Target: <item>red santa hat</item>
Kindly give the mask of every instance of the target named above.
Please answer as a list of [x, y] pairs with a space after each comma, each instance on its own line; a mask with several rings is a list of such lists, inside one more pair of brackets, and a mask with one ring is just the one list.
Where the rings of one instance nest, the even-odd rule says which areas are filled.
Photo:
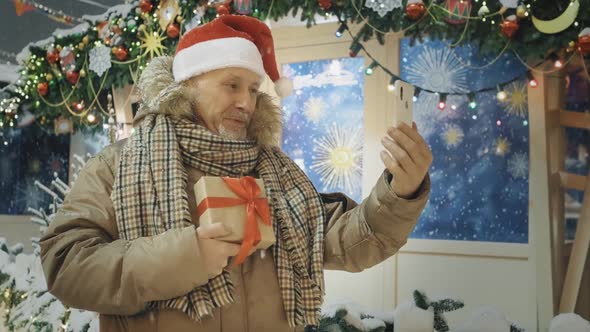
[[246, 16], [232, 15], [224, 15], [208, 23], [190, 30], [182, 36], [177, 47], [173, 62], [173, 74], [175, 81], [180, 82], [212, 70], [230, 67], [238, 67], [248, 69], [257, 73], [263, 78], [266, 73], [274, 83], [278, 95], [284, 97], [290, 94], [292, 90], [292, 83], [289, 79], [280, 77], [275, 57], [273, 39], [269, 27], [258, 19]]

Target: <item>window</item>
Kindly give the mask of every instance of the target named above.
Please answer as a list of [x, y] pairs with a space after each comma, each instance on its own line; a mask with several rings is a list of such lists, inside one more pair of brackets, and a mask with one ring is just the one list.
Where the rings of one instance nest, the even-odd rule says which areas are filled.
[[0, 192], [2, 193], [0, 201], [0, 214], [27, 214], [27, 207], [46, 207], [53, 201], [49, 195], [34, 185], [36, 180], [48, 186], [54, 178], [54, 172], [63, 180], [68, 178], [70, 135], [57, 135], [45, 131], [35, 124], [24, 128], [19, 128], [3, 133], [0, 137]]

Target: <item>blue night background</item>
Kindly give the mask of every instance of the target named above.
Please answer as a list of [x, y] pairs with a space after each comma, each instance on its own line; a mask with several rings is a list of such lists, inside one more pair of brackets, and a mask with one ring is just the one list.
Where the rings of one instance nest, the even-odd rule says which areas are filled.
[[285, 64], [282, 69], [284, 75], [292, 79], [294, 84], [294, 93], [283, 100], [284, 124], [282, 143], [282, 148], [306, 173], [320, 192], [342, 192], [357, 201], [361, 200], [362, 189], [361, 185], [362, 167], [364, 94], [364, 58], [356, 57], [313, 61]]
[[[441, 111], [436, 107], [440, 98], [433, 93], [422, 92], [414, 106], [414, 117], [419, 130], [431, 147], [434, 155], [434, 161], [430, 171], [432, 187], [430, 200], [411, 237], [427, 239], [482, 241], [528, 243], [528, 163], [529, 137], [526, 81], [522, 79], [527, 69], [512, 55], [505, 53], [494, 63], [488, 66], [494, 59], [477, 55], [476, 48], [469, 46], [450, 48], [446, 41], [429, 41], [411, 46], [409, 39], [403, 39], [401, 45], [401, 75], [403, 79], [423, 89], [449, 93], [463, 93], [486, 89], [492, 90], [476, 94], [477, 108], [471, 109], [466, 95], [448, 95], [446, 109]], [[497, 84], [517, 79], [503, 87], [508, 97], [503, 102], [497, 99]]]

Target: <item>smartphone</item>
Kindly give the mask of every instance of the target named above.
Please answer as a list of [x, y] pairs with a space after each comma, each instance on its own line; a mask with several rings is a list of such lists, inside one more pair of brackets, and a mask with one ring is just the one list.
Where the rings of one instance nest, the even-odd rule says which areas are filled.
[[414, 87], [409, 83], [405, 82], [401, 80], [397, 80], [394, 84], [394, 92], [393, 114], [394, 126], [399, 126], [402, 122], [407, 124], [408, 126], [412, 127], [413, 119], [413, 107]]

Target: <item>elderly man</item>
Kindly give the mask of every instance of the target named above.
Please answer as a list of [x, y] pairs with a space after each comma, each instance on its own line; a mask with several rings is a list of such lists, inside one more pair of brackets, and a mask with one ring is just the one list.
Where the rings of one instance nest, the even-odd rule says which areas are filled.
[[[368, 197], [359, 205], [341, 194], [319, 194], [302, 171], [274, 145], [281, 123], [281, 112], [259, 88], [264, 75], [280, 83], [270, 30], [264, 23], [249, 17], [227, 15], [190, 31], [181, 38], [175, 57], [155, 58], [145, 70], [138, 84], [143, 102], [136, 118], [136, 129], [129, 139], [107, 147], [87, 163], [41, 242], [42, 260], [49, 290], [66, 305], [100, 313], [100, 331], [295, 331], [306, 325], [317, 325], [324, 292], [323, 269], [361, 271], [390, 257], [404, 244], [426, 202], [429, 191], [428, 169], [432, 161], [432, 154], [417, 130], [406, 125], [389, 129], [384, 138], [381, 158], [386, 168]], [[241, 246], [218, 239], [231, 232], [221, 224], [200, 227], [193, 185], [204, 175], [237, 177], [250, 175], [263, 179], [269, 202], [276, 241], [266, 257], [250, 254], [242, 265], [227, 267], [228, 259], [238, 253]]]

